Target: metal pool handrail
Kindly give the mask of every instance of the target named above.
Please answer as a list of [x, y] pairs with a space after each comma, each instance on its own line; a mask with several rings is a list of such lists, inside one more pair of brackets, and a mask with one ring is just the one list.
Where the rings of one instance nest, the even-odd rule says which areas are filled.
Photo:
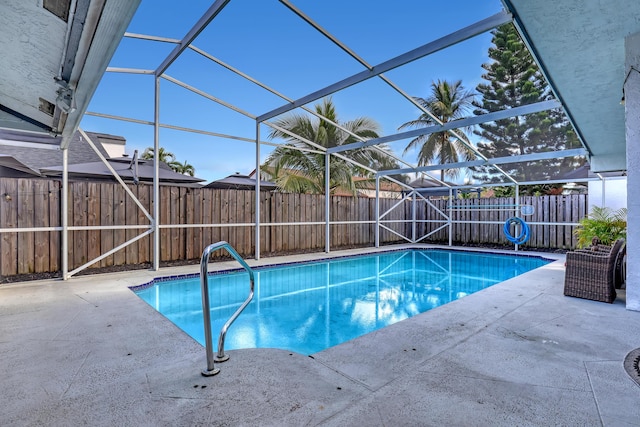
[[252, 300], [254, 293], [254, 273], [251, 268], [229, 243], [225, 241], [220, 241], [206, 247], [202, 255], [200, 268], [202, 300], [205, 338], [207, 361], [207, 369], [202, 371], [202, 375], [207, 376], [216, 375], [220, 370], [215, 368], [214, 361], [212, 338], [211, 331], [210, 306], [208, 288], [208, 263], [211, 253], [220, 249], [226, 249], [228, 253], [238, 261], [244, 269], [248, 271], [250, 278], [250, 292], [248, 297], [223, 326], [221, 330], [218, 342], [218, 353], [215, 359], [219, 362], [223, 362], [229, 359], [229, 356], [224, 354], [224, 342], [227, 330], [240, 314]]

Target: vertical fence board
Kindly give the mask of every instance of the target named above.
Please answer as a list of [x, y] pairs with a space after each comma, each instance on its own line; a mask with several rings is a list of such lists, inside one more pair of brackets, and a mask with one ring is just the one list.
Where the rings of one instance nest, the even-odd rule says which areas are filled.
[[[307, 226], [297, 226], [299, 234], [299, 244], [298, 248], [305, 253], [309, 248], [308, 231], [309, 231]], [[298, 222], [308, 222], [307, 207], [307, 195], [301, 194], [299, 197], [299, 213]]]
[[[300, 219], [296, 216], [298, 208], [299, 194], [289, 193], [287, 199], [287, 222], [294, 222]], [[297, 246], [299, 235], [298, 226], [286, 226], [287, 231], [286, 236], [287, 236], [288, 246], [287, 250], [290, 251], [295, 250]]]
[[270, 242], [270, 238], [271, 226], [265, 226], [261, 224], [266, 224], [271, 222], [269, 205], [270, 201], [270, 192], [262, 191], [260, 195], [260, 225], [260, 249], [261, 253], [269, 253]]
[[[278, 209], [279, 198], [281, 197], [281, 193], [276, 193], [271, 196], [270, 210], [271, 220], [272, 223], [277, 223], [280, 217], [280, 213]], [[270, 235], [271, 243], [269, 252], [273, 253], [277, 252], [277, 246], [280, 241], [279, 236], [279, 226], [270, 226]]]
[[[110, 184], [104, 183], [100, 185], [100, 199], [101, 225], [108, 226], [112, 226], [115, 224], [114, 217], [114, 187]], [[100, 247], [101, 253], [105, 253], [114, 248], [114, 230], [101, 230], [101, 245]], [[114, 256], [111, 255], [100, 261], [100, 267], [106, 267], [114, 264]]]
[[[315, 195], [311, 195], [312, 205], [312, 221], [317, 222], [322, 221], [323, 216], [321, 211], [320, 202], [319, 196]], [[316, 225], [312, 227], [312, 237], [313, 247], [318, 249], [322, 248], [323, 243], [322, 234], [322, 225]]]
[[[238, 218], [237, 214], [238, 206], [238, 194], [239, 190], [229, 190], [229, 196], [227, 202], [227, 207], [226, 216], [227, 214], [226, 222], [231, 224], [236, 223]], [[234, 247], [238, 246], [238, 227], [228, 227], [228, 242]]]
[[[586, 210], [586, 203], [582, 204], [575, 203], [575, 199], [579, 196], [571, 196], [572, 200], [572, 222], [577, 223], [581, 218], [585, 217], [587, 213]], [[574, 234], [572, 241], [572, 246], [577, 245], [577, 238]]]
[[[291, 194], [290, 202], [293, 209], [290, 209], [289, 215], [289, 221], [294, 222], [300, 222], [300, 202], [301, 194]], [[294, 248], [298, 248], [300, 244], [301, 230], [300, 226], [290, 226], [290, 237], [292, 241], [292, 245]]]
[[[250, 224], [255, 223], [255, 195], [253, 191], [243, 190], [244, 196], [244, 206], [243, 208], [244, 222]], [[251, 257], [255, 251], [254, 245], [255, 239], [255, 235], [254, 233], [255, 227], [248, 226], [244, 227], [244, 235], [243, 244], [245, 248], [245, 253], [247, 257]]]
[[[23, 179], [18, 179], [18, 194], [17, 203], [18, 207], [17, 226], [21, 228], [29, 228], [34, 227], [34, 204], [35, 204], [33, 187], [30, 184], [29, 180]], [[33, 256], [35, 245], [35, 237], [33, 232], [23, 232], [18, 234], [18, 274], [27, 274], [35, 272], [35, 265]]]
[[[238, 224], [246, 222], [244, 212], [244, 195], [245, 191], [241, 190], [237, 190], [234, 199], [235, 207], [230, 212], [230, 223], [234, 223]], [[244, 244], [245, 234], [246, 228], [242, 226], [233, 226], [235, 243], [234, 247], [243, 255], [246, 251]]]
[[[190, 188], [180, 187], [179, 190], [178, 219], [177, 224], [182, 225], [187, 223], [186, 219], [187, 213], [187, 195], [190, 191]], [[187, 235], [185, 227], [178, 227], [178, 256], [180, 260], [186, 259], [186, 244], [187, 246], [186, 237]]]
[[[552, 247], [556, 247], [557, 243], [557, 226], [552, 224], [549, 228], [549, 239], [547, 243], [547, 248]], [[557, 196], [550, 196], [549, 207], [549, 222], [556, 222], [557, 216], [557, 211], [556, 204], [552, 202], [551, 197], [557, 200]]]
[[[216, 222], [221, 224], [225, 224], [229, 222], [229, 206], [230, 192], [235, 190], [230, 190], [226, 192], [220, 190], [216, 190], [218, 200], [216, 216]], [[231, 244], [230, 231], [230, 227], [220, 227], [218, 232], [220, 237], [219, 238], [220, 241], [226, 241]]]
[[[571, 222], [571, 196], [564, 196], [563, 207], [563, 222], [567, 223]], [[573, 232], [573, 227], [569, 225], [565, 226], [564, 236], [565, 238], [563, 246], [566, 249], [571, 247], [572, 236]]]
[[[0, 224], [2, 228], [16, 228], [18, 211], [17, 207], [18, 199], [18, 184], [17, 180], [6, 180], [0, 180]], [[18, 246], [17, 248], [18, 233], [2, 233], [1, 237], [0, 256], [2, 257], [0, 275], [5, 276], [17, 274]]]
[[[50, 226], [50, 217], [49, 190], [49, 181], [33, 181], [34, 201], [34, 227], [46, 227]], [[46, 272], [50, 271], [49, 240], [54, 233], [50, 232], [34, 232], [35, 245], [34, 250], [34, 272]]]
[[[195, 219], [199, 214], [200, 210], [195, 193], [196, 189], [187, 189], [185, 196], [185, 203], [186, 207], [185, 216], [185, 224], [192, 224], [196, 223]], [[185, 229], [185, 259], [195, 259], [197, 256], [197, 248], [200, 246], [195, 241], [197, 232], [195, 231], [198, 229], [189, 227]], [[200, 222], [200, 218], [198, 218], [198, 222]], [[196, 208], [198, 212], [196, 214]]]
[[[169, 198], [170, 202], [169, 211], [169, 218], [168, 225], [174, 225], [180, 223], [181, 208], [180, 204], [180, 188], [176, 187], [169, 187]], [[174, 260], [179, 259], [180, 253], [180, 247], [182, 243], [180, 240], [180, 230], [177, 228], [169, 228], [170, 244], [169, 243], [170, 250], [170, 260]]]
[[[213, 189], [205, 188], [201, 190], [202, 206], [202, 224], [213, 224], [212, 216], [213, 194]], [[212, 227], [205, 227], [202, 231], [202, 238], [201, 247], [202, 251], [210, 244], [214, 243], [212, 236]]]
[[[541, 222], [543, 221], [543, 215], [544, 215], [542, 199], [538, 196], [536, 199], [536, 205], [535, 209], [536, 211], [535, 216], [536, 214], [536, 221]], [[543, 247], [544, 241], [544, 226], [537, 226], [536, 235], [536, 247]]]
[[[329, 211], [330, 213], [329, 222], [335, 221], [338, 217], [338, 212], [340, 200], [337, 196], [331, 196], [330, 203], [330, 207]], [[330, 240], [329, 245], [331, 249], [335, 247], [337, 242], [337, 237], [338, 232], [337, 225], [330, 225], [330, 231], [329, 236]]]
[[[88, 182], [75, 182], [72, 184], [73, 192], [73, 202], [69, 204], [73, 206], [73, 216], [69, 216], [69, 223], [73, 222], [73, 226], [86, 226], [88, 222], [87, 208], [89, 195], [88, 194]], [[73, 245], [73, 259], [70, 255], [70, 260], [73, 260], [72, 268], [76, 268], [82, 265], [88, 261], [88, 243], [87, 245], [88, 232], [83, 230], [75, 231], [73, 240], [70, 239], [70, 249]]]
[[[277, 217], [275, 208], [276, 202], [276, 198], [277, 194], [271, 192], [267, 198], [268, 202], [264, 209], [269, 209], [269, 223], [277, 223]], [[267, 254], [275, 253], [275, 247], [277, 240], [276, 236], [277, 232], [277, 226], [272, 225], [267, 228], [269, 237], [268, 242], [268, 249]]]
[[[100, 184], [93, 182], [87, 182], [87, 225], [90, 226], [97, 226], [101, 225], [101, 215], [100, 192]], [[101, 255], [101, 245], [100, 236], [101, 232], [97, 230], [87, 231], [87, 261], [95, 259]], [[95, 268], [100, 266], [100, 262], [90, 266]]]
[[[127, 223], [126, 212], [126, 197], [128, 197], [123, 187], [119, 184], [113, 186], [113, 205], [114, 211], [113, 215], [114, 221], [114, 225], [124, 225]], [[126, 234], [124, 229], [115, 229], [113, 235], [113, 246], [114, 248], [122, 244], [126, 241]], [[113, 254], [114, 265], [124, 265], [126, 262], [126, 255], [125, 250], [121, 249]]]
[[[211, 220], [213, 224], [218, 224], [222, 223], [221, 212], [221, 206], [223, 202], [221, 198], [221, 190], [213, 189], [213, 199], [211, 215]], [[223, 235], [223, 228], [219, 227], [213, 227], [211, 230], [211, 243], [216, 243], [226, 239], [226, 234]]]
[[[138, 263], [148, 263], [152, 261], [152, 248], [153, 242], [152, 235], [148, 235], [139, 240]], [[151, 202], [153, 187], [149, 185], [140, 185], [138, 188], [138, 196], [139, 200], [149, 213], [153, 213], [153, 207]], [[148, 226], [150, 225], [150, 221], [141, 209], [138, 210], [137, 224]], [[137, 233], [140, 234], [148, 231], [148, 227], [144, 229], [138, 229]]]
[[[253, 223], [253, 218], [251, 204], [251, 195], [249, 191], [243, 190], [238, 192], [238, 203], [237, 210], [239, 213], [238, 218], [244, 223]], [[251, 227], [243, 226], [238, 228], [238, 245], [242, 248], [243, 254], [248, 255], [251, 253]]]
[[[139, 209], [135, 202], [125, 190], [124, 197], [125, 220], [129, 226], [134, 224], [133, 218], [138, 219], [138, 211]], [[138, 264], [138, 242], [128, 243], [123, 250], [126, 264]], [[134, 238], [138, 234], [138, 230], [130, 229], [125, 230], [125, 241], [128, 241]], [[129, 185], [129, 188], [135, 196], [137, 190], [135, 186]]]
[[[255, 196], [254, 191], [244, 190], [244, 218], [246, 223], [255, 223], [256, 219], [256, 211]], [[255, 251], [255, 227], [248, 226], [244, 228], [245, 230], [244, 239], [245, 253], [247, 257], [251, 257]]]

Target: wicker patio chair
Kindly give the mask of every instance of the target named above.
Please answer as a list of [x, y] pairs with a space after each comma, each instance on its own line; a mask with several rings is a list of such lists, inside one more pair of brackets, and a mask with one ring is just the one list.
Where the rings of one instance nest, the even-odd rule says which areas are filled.
[[[614, 268], [614, 285], [616, 289], [624, 288], [626, 284], [626, 244], [623, 244], [620, 248], [616, 257], [616, 260]], [[584, 249], [580, 249], [577, 251], [597, 251], [609, 254], [612, 249], [612, 245], [605, 245], [601, 243], [597, 237], [594, 237], [592, 244], [589, 248]]]
[[611, 303], [616, 299], [616, 280], [618, 261], [625, 243], [625, 239], [619, 239], [607, 250], [601, 247], [590, 249], [572, 251], [566, 254], [566, 268], [564, 290], [564, 295]]

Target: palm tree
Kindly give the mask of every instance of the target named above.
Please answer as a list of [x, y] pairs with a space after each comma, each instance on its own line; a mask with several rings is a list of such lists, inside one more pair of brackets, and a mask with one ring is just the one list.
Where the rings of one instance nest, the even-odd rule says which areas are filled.
[[[284, 191], [324, 194], [325, 174], [325, 155], [318, 152], [318, 148], [285, 132], [275, 129], [269, 134], [270, 138], [282, 138], [288, 141], [285, 145], [280, 146], [270, 154], [262, 169], [269, 172], [280, 189]], [[358, 139], [327, 121], [297, 114], [292, 114], [275, 121], [277, 126], [316, 144], [322, 147], [328, 148], [356, 142]], [[331, 121], [340, 125], [354, 134], [366, 139], [378, 138], [379, 125], [373, 120], [364, 116], [340, 124], [332, 99], [329, 97], [315, 105], [316, 112]], [[368, 176], [368, 172], [343, 159], [333, 156], [330, 163], [330, 188], [333, 193], [339, 187], [356, 194], [356, 188], [353, 176]], [[397, 167], [397, 163], [385, 154], [371, 147], [360, 148], [343, 154], [359, 163], [377, 170]], [[377, 145], [384, 150], [389, 150], [384, 146]]]
[[[432, 94], [427, 98], [414, 97], [414, 99], [422, 106], [433, 114], [441, 123], [445, 123], [466, 117], [466, 113], [471, 110], [474, 93], [464, 89], [461, 81], [451, 82], [439, 80], [431, 83]], [[440, 164], [457, 162], [463, 160], [471, 160], [474, 156], [474, 152], [448, 131], [444, 131], [419, 136], [413, 139], [404, 150], [405, 155], [409, 150], [419, 147], [418, 160], [418, 166], [426, 166], [437, 160]], [[400, 126], [399, 129], [433, 126], [439, 123], [429, 115], [423, 112], [418, 119], [407, 122]], [[444, 176], [457, 177], [460, 169], [442, 169], [440, 179], [444, 180]], [[463, 130], [458, 129], [457, 133], [469, 144], [468, 138]]]
[[195, 168], [185, 160], [183, 164], [177, 161], [173, 161], [168, 165], [176, 172], [184, 175], [188, 175], [193, 177], [195, 173]]
[[[178, 173], [187, 175], [194, 176], [195, 172], [195, 168], [186, 161], [183, 164], [176, 160], [176, 157], [173, 153], [166, 150], [161, 146], [158, 151], [159, 155], [159, 160], [165, 163], [174, 171]], [[155, 158], [154, 148], [151, 147], [146, 148], [141, 156], [142, 159], [151, 160]]]
[[[176, 160], [176, 156], [172, 153], [167, 151], [162, 147], [159, 147], [158, 154], [158, 160], [168, 164]], [[154, 147], [147, 147], [141, 156], [142, 159], [150, 160], [155, 158]]]

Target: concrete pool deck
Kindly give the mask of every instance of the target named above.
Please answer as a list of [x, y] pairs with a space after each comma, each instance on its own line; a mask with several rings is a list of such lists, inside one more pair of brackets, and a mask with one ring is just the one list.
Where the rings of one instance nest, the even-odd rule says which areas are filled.
[[[222, 426], [245, 425], [290, 426], [306, 425], [429, 426], [453, 425], [530, 426], [640, 426], [640, 388], [626, 373], [622, 364], [626, 354], [640, 346], [640, 312], [625, 310], [623, 289], [613, 305], [563, 296], [564, 256], [552, 254], [538, 254], [558, 261], [477, 293], [309, 357], [277, 349], [230, 350], [231, 359], [219, 365], [220, 374], [205, 378], [199, 373], [206, 366], [205, 349], [127, 289], [156, 277], [199, 272], [198, 266], [75, 277], [68, 281], [52, 280], [0, 285], [0, 425], [36, 425], [59, 426], [82, 425], [209, 425]], [[247, 261], [252, 265], [328, 257], [325, 253]], [[209, 269], [236, 268], [236, 263], [216, 263]], [[363, 250], [332, 252], [331, 256], [357, 253]]]

